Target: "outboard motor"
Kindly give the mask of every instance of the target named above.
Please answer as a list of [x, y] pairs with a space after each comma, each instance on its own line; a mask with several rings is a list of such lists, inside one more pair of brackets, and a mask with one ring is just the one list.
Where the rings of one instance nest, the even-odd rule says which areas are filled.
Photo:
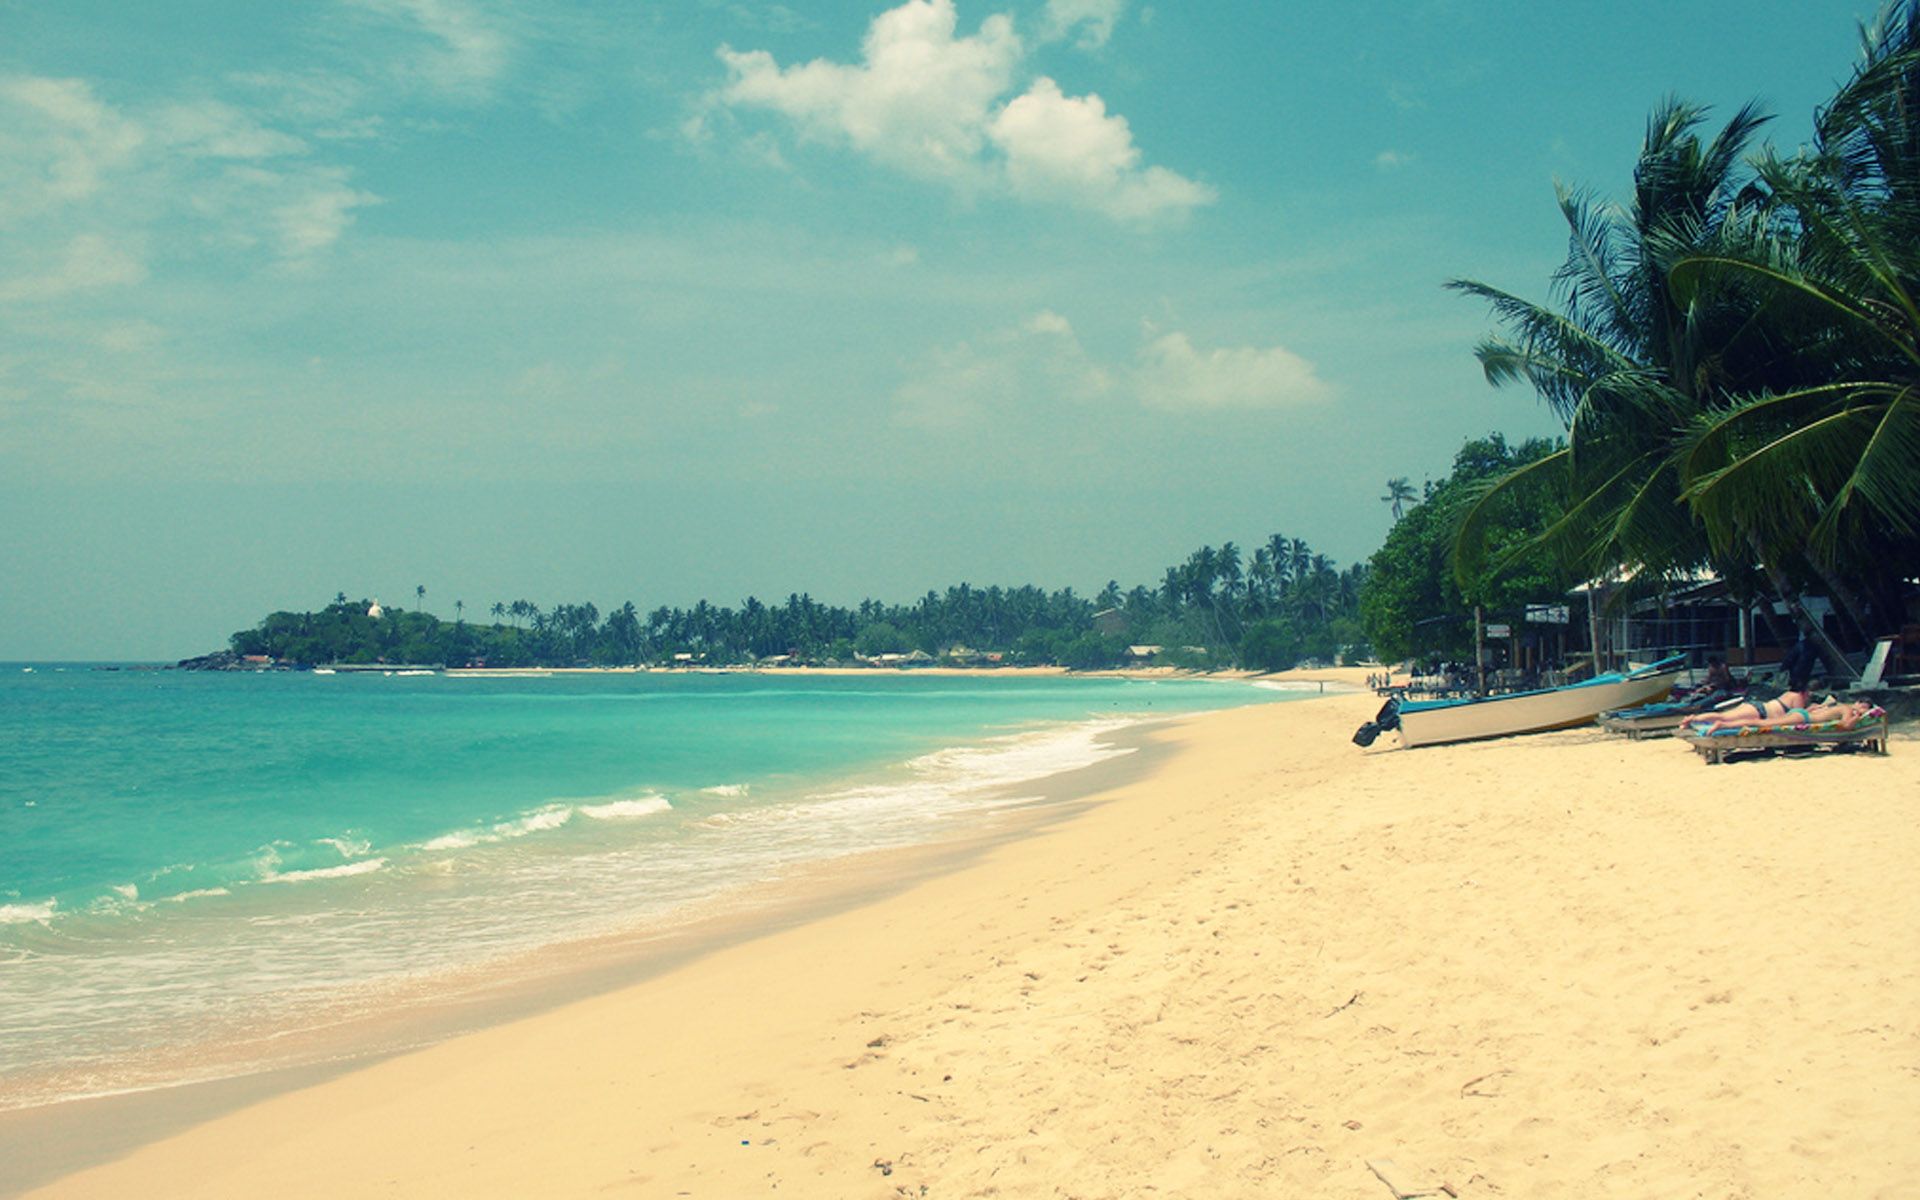
[[1397, 729], [1399, 725], [1399, 700], [1396, 698], [1388, 700], [1373, 720], [1369, 721], [1358, 728], [1352, 738], [1354, 744], [1364, 747], [1370, 746], [1380, 733]]

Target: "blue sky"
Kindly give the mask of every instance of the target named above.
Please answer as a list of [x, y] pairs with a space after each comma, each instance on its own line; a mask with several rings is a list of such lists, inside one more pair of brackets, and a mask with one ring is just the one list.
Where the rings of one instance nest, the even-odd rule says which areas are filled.
[[902, 600], [958, 581], [1076, 587], [1148, 582], [1199, 545], [1296, 535], [1344, 564], [1372, 553], [1388, 527], [1384, 480], [1442, 476], [1464, 437], [1556, 431], [1531, 395], [1488, 388], [1470, 354], [1487, 315], [1440, 283], [1464, 275], [1540, 298], [1564, 249], [1554, 179], [1622, 197], [1648, 111], [1669, 92], [1709, 105], [1720, 120], [1755, 96], [1777, 115], [1768, 136], [1790, 149], [1853, 62], [1864, 4], [1819, 0], [1146, 4], [1131, 0], [908, 0], [904, 4], [458, 0], [0, 2], [0, 658], [173, 658], [211, 648], [273, 607], [313, 608], [339, 591], [474, 613], [504, 599], [677, 605], [806, 591], [825, 601]]

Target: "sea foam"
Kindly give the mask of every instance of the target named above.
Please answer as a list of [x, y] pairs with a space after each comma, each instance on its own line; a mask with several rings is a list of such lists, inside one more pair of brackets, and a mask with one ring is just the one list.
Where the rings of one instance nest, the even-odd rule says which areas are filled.
[[576, 813], [574, 806], [561, 804], [543, 807], [510, 820], [498, 822], [486, 827], [458, 830], [437, 836], [421, 843], [419, 848], [428, 851], [458, 850], [484, 844], [496, 843], [558, 828], [568, 823]]
[[387, 860], [383, 858], [373, 858], [345, 864], [334, 867], [268, 873], [261, 878], [262, 883], [296, 883], [317, 880], [358, 876], [378, 871], [385, 867]]
[[602, 804], [581, 804], [578, 809], [580, 815], [597, 820], [617, 820], [644, 817], [670, 811], [672, 806], [666, 797], [654, 794], [641, 797], [618, 800]]
[[50, 921], [54, 916], [57, 906], [57, 901], [50, 899], [42, 903], [32, 904], [26, 903], [0, 904], [0, 925]]

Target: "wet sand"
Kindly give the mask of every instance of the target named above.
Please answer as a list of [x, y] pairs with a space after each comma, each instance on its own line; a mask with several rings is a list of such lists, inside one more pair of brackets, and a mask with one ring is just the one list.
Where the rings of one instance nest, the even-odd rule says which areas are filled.
[[33, 1196], [748, 1196], [1358, 1196], [1528, 1196], [1899, 1196], [1920, 1173], [1920, 830], [1920, 744], [1897, 730], [1891, 757], [1825, 755], [1708, 767], [1682, 745], [1578, 731], [1412, 751], [1346, 741], [1376, 703], [1354, 694], [1205, 715], [1159, 728], [1157, 752], [1065, 816], [753, 936], [732, 939], [627, 984], [243, 1103], [50, 1184]]

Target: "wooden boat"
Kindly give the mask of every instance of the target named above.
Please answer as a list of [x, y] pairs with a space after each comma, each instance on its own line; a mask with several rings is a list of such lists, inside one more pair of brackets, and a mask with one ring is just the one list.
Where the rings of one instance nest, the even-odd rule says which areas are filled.
[[1593, 723], [1600, 712], [1630, 708], [1667, 697], [1683, 670], [1683, 656], [1676, 656], [1627, 673], [1610, 673], [1562, 687], [1482, 697], [1426, 701], [1390, 701], [1375, 720], [1360, 728], [1353, 739], [1360, 745], [1370, 744], [1379, 731], [1398, 729], [1404, 747], [1434, 745], [1575, 727]]

